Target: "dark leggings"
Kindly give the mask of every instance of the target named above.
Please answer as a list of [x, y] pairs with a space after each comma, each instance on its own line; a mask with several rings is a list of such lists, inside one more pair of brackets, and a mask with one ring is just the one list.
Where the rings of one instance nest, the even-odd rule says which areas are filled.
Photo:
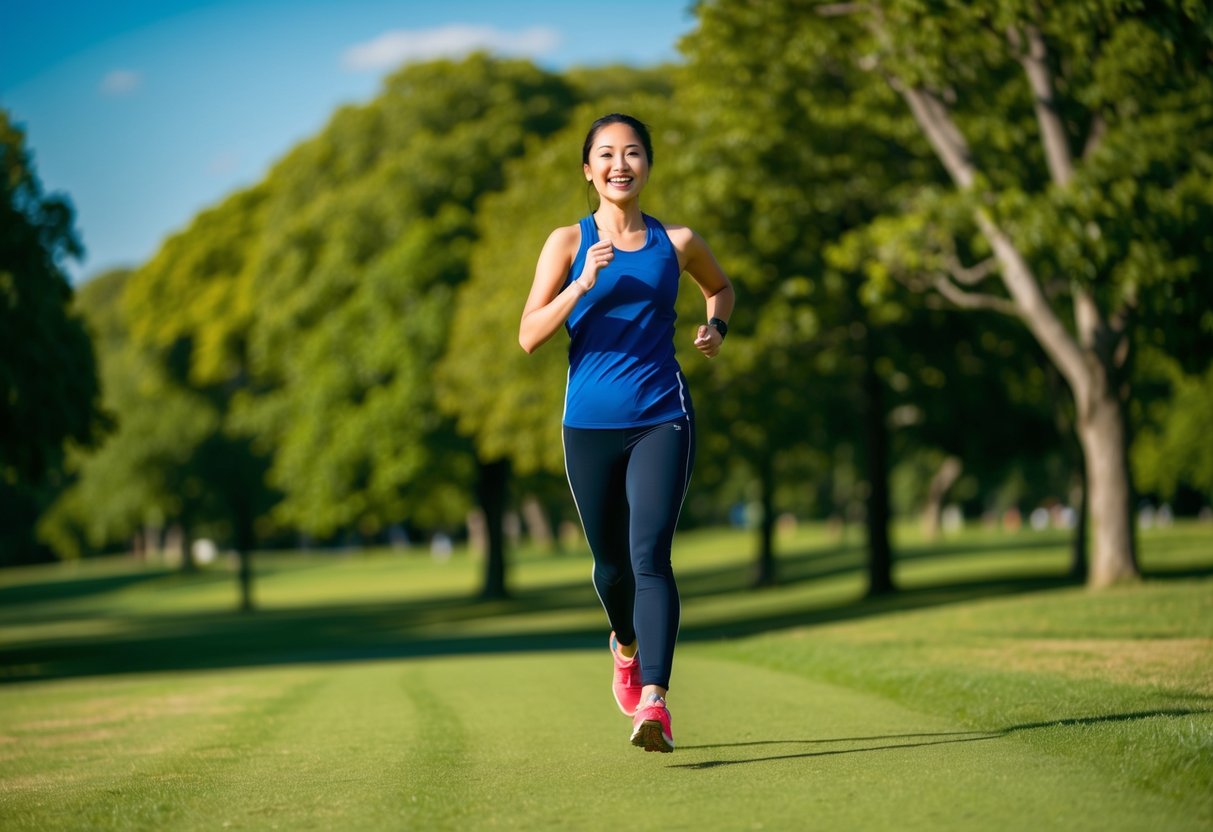
[[680, 602], [671, 564], [671, 543], [694, 463], [693, 419], [685, 416], [661, 425], [622, 429], [592, 429], [564, 428], [565, 464], [570, 486], [593, 557], [593, 584], [621, 645], [638, 641], [643, 684], [668, 688], [680, 615]]

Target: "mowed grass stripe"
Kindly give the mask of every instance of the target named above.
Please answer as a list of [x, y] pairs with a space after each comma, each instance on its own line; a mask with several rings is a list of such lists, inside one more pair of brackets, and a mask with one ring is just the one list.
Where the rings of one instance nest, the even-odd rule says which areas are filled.
[[[1057, 578], [1067, 560], [1063, 542], [1023, 537], [1001, 544], [980, 536], [905, 557], [905, 593], [878, 601], [858, 601], [863, 576], [843, 570], [828, 549], [787, 558], [787, 583], [766, 592], [743, 591], [749, 561], [720, 553], [722, 535], [703, 536], [683, 553], [684, 621], [671, 698], [678, 749], [673, 755], [644, 754], [628, 744], [629, 721], [613, 705], [602, 615], [585, 587], [585, 559], [532, 558], [518, 563], [513, 601], [472, 605], [455, 590], [476, 572], [471, 562], [432, 563], [393, 556], [267, 559], [260, 593], [269, 609], [249, 617], [228, 613], [210, 575], [139, 578], [116, 568], [96, 577], [47, 569], [6, 576], [0, 623], [4, 684], [0, 684], [0, 827], [7, 829], [690, 829], [1142, 829], [1208, 829], [1213, 822], [1213, 686], [1208, 675], [1213, 633], [1210, 529], [1193, 527], [1144, 537], [1155, 576], [1139, 586], [1093, 594]], [[388, 576], [408, 592], [397, 604], [383, 602]], [[42, 630], [75, 618], [80, 635]], [[363, 587], [379, 600], [354, 605]], [[334, 587], [346, 601], [326, 604]]]
[[[135, 680], [100, 679], [24, 687], [6, 701], [10, 709], [3, 722], [6, 741], [1, 769], [28, 772], [15, 783], [5, 778], [4, 801], [11, 810], [3, 813], [24, 828], [160, 828], [180, 822], [199, 795], [214, 790], [262, 744], [272, 725], [316, 693], [317, 681], [309, 674], [284, 672], [262, 680], [254, 674], [195, 674], [186, 680], [157, 675]], [[56, 715], [49, 723], [36, 715], [50, 713]]]
[[[951, 828], [1016, 829], [1207, 829], [1206, 824], [1162, 796], [1110, 777], [1104, 766], [1026, 741], [1023, 733], [991, 729], [939, 714], [949, 708], [943, 701], [933, 713], [914, 709], [882, 696], [813, 678], [798, 668], [778, 669], [724, 657], [715, 645], [694, 645], [681, 652], [682, 676], [703, 676], [713, 695], [695, 695], [682, 709], [693, 732], [669, 766], [689, 769], [725, 793], [741, 788], [734, 807], [748, 806], [752, 817], [775, 828], [922, 829]], [[762, 650], [747, 640], [720, 646], [730, 653]], [[701, 742], [700, 725], [718, 730], [716, 741]], [[724, 816], [741, 820], [735, 811]]]
[[607, 651], [467, 657], [194, 674], [195, 692], [220, 702], [208, 719], [179, 720], [162, 693], [109, 682], [100, 687], [145, 703], [146, 713], [129, 729], [136, 743], [109, 743], [109, 765], [94, 766], [88, 787], [39, 789], [7, 782], [4, 791], [14, 829], [406, 828], [613, 829], [623, 825], [670, 829], [833, 828], [1029, 827], [1079, 829], [1200, 828], [1174, 813], [1175, 805], [1121, 783], [1109, 790], [1105, 772], [994, 732], [987, 733], [865, 693], [785, 672], [720, 658], [705, 644], [682, 650], [672, 702], [679, 749], [672, 755], [645, 754], [627, 744], [628, 723], [610, 701]]

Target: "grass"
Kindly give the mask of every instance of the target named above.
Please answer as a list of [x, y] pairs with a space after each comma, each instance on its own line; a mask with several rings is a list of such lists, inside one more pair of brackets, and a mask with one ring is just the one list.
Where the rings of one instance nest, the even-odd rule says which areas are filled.
[[1050, 532], [1006, 536], [977, 529], [929, 546], [906, 531], [898, 536], [897, 595], [865, 601], [860, 546], [809, 526], [780, 541], [780, 585], [750, 592], [749, 539], [734, 531], [682, 535], [675, 556], [685, 608], [671, 701], [678, 751], [647, 756], [626, 744], [628, 724], [609, 698], [603, 615], [589, 583], [588, 556], [519, 552], [510, 571], [510, 600], [472, 603], [481, 567], [463, 553], [441, 564], [420, 553], [264, 554], [257, 556], [257, 614], [236, 614], [237, 588], [227, 563], [192, 576], [122, 560], [0, 571], [0, 825], [5, 829], [802, 829], [810, 826], [856, 829], [1208, 829], [1213, 823], [1213, 526], [1192, 524], [1142, 532], [1143, 583], [1095, 593], [1066, 581], [1066, 539]]

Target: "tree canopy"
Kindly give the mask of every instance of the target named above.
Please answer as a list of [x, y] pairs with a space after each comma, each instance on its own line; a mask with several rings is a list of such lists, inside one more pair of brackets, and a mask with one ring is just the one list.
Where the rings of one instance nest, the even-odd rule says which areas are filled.
[[[382, 536], [392, 525], [459, 532], [477, 502], [489, 517], [489, 585], [503, 590], [499, 524], [511, 472], [528, 494], [551, 494], [562, 469], [559, 416], [567, 362], [560, 340], [529, 357], [515, 344], [519, 317], [545, 235], [593, 209], [577, 169], [584, 129], [603, 112], [628, 111], [652, 126], [656, 160], [644, 210], [700, 232], [737, 286], [738, 305], [722, 357], [703, 362], [685, 337], [704, 315], [698, 291], [680, 293], [677, 344], [700, 418], [697, 472], [683, 520], [718, 522], [736, 501], [759, 504], [758, 580], [776, 580], [772, 531], [780, 511], [867, 519], [873, 592], [893, 589], [888, 522], [894, 511], [938, 504], [948, 483], [972, 511], [1090, 491], [1095, 584], [1133, 577], [1132, 486], [1163, 496], [1208, 486], [1197, 410], [1206, 404], [1213, 339], [1212, 237], [1213, 97], [1208, 12], [1182, 3], [1139, 4], [1086, 0], [1055, 8], [1009, 0], [988, 4], [895, 0], [874, 4], [703, 0], [681, 66], [641, 70], [617, 67], [548, 72], [527, 62], [478, 56], [402, 67], [370, 102], [340, 109], [321, 131], [292, 150], [262, 180], [205, 210], [132, 274], [101, 277], [79, 300], [100, 355], [106, 402], [119, 426], [101, 449], [59, 462], [64, 441], [88, 443], [97, 419], [60, 411], [40, 425], [11, 407], [36, 443], [5, 446], [6, 478], [59, 469], [63, 497], [42, 530], [60, 549], [82, 552], [121, 540], [151, 516], [242, 542]], [[49, 311], [71, 296], [55, 260], [78, 250], [65, 202], [40, 196], [23, 152], [5, 151], [23, 235], [43, 247], [19, 280], [40, 274]], [[0, 382], [16, 388], [46, 327], [2, 356]], [[98, 408], [82, 365], [43, 391]], [[69, 312], [48, 354], [87, 336]], [[0, 297], [21, 297], [18, 278], [0, 269]]]
[[108, 426], [100, 405], [100, 391], [93, 345], [80, 319], [71, 312], [72, 288], [63, 269], [65, 258], [81, 256], [83, 249], [73, 227], [73, 211], [66, 197], [44, 194], [22, 132], [6, 111], [0, 110], [0, 383], [0, 530], [0, 548], [4, 560], [28, 560], [37, 554], [29, 529], [48, 498], [45, 489], [60, 483], [66, 444], [93, 445]]

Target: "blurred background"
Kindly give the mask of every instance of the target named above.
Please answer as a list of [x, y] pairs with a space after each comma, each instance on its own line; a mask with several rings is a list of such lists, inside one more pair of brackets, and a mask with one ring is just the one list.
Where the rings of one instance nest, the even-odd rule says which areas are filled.
[[0, 565], [127, 553], [192, 570], [230, 552], [248, 589], [253, 551], [391, 547], [428, 556], [464, 543], [484, 556], [483, 595], [506, 595], [509, 553], [519, 542], [555, 553], [583, 546], [562, 468], [560, 421], [567, 359], [560, 338], [529, 357], [516, 344], [518, 318], [547, 232], [592, 210], [578, 165], [586, 128], [599, 114], [628, 111], [651, 125], [656, 152], [644, 210], [703, 235], [735, 283], [739, 302], [721, 358], [704, 362], [690, 345], [704, 309], [693, 285], [682, 291], [677, 345], [699, 416], [699, 460], [681, 524], [751, 529], [756, 584], [778, 580], [778, 529], [819, 522], [838, 535], [862, 528], [870, 595], [892, 592], [897, 523], [914, 523], [930, 541], [975, 524], [1016, 534], [1063, 528], [1072, 539], [1072, 577], [1100, 586], [1135, 578], [1140, 528], [1213, 516], [1213, 16], [1199, 4], [1073, 2], [1042, 9], [1015, 2], [984, 3], [624, 2], [594, 9], [567, 3], [181, 2], [4, 4], [0, 41], [0, 150], [4, 176], [0, 246]]

